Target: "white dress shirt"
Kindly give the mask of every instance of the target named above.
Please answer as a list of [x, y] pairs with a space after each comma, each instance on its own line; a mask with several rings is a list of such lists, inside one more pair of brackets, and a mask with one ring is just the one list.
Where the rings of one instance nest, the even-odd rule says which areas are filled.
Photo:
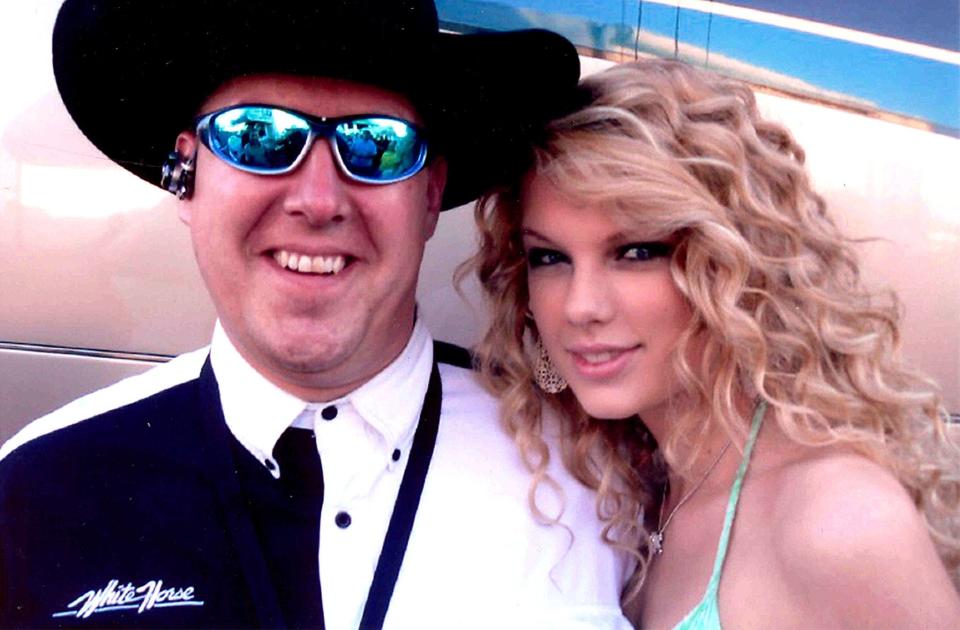
[[[408, 547], [386, 619], [386, 628], [629, 628], [619, 610], [618, 595], [627, 571], [627, 560], [602, 543], [592, 495], [558, 465], [550, 470], [564, 492], [563, 526], [539, 526], [526, 503], [531, 476], [520, 460], [518, 449], [497, 420], [497, 403], [479, 387], [471, 371], [440, 363], [443, 394], [439, 435]], [[328, 403], [305, 403], [274, 386], [246, 363], [218, 325], [210, 350], [227, 426], [242, 444], [276, 476], [284, 474], [272, 457], [273, 446], [290, 424], [314, 430], [323, 467], [324, 489], [318, 557], [326, 625], [329, 630], [351, 629], [358, 627], [405, 467], [433, 362], [432, 338], [419, 320], [407, 345], [395, 361], [356, 391]], [[559, 507], [557, 499], [541, 492], [541, 505]]]

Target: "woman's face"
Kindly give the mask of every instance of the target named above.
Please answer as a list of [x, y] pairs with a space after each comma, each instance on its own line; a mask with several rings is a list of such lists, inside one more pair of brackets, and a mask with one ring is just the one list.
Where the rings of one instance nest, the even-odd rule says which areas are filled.
[[559, 373], [567, 380], [577, 398], [590, 415], [600, 418], [624, 418], [636, 414], [651, 421], [662, 415], [671, 395], [672, 373], [670, 356], [691, 317], [690, 308], [675, 286], [669, 271], [671, 244], [651, 239], [650, 235], [623, 228], [608, 211], [595, 207], [579, 205], [562, 196], [546, 178], [535, 177], [528, 180], [523, 193], [523, 240], [528, 266], [529, 305], [543, 343]]

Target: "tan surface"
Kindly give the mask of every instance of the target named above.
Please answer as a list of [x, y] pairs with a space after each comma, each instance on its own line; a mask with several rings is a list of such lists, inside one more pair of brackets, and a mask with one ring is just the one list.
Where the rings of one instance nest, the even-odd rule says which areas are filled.
[[[28, 3], [5, 3], [0, 11], [0, 56], [13, 62], [2, 67], [4, 94], [0, 108], [0, 340], [163, 354], [177, 353], [207, 344], [214, 314], [197, 273], [186, 230], [177, 219], [172, 197], [126, 173], [99, 154], [73, 126], [56, 92], [50, 66], [50, 32], [58, 1], [39, 0]], [[955, 272], [960, 254], [960, 196], [956, 179], [960, 168], [960, 140], [783, 97], [760, 95], [761, 104], [768, 113], [791, 127], [807, 150], [813, 178], [851, 234], [886, 239], [862, 247], [867, 281], [897, 289], [906, 305], [905, 355], [940, 382], [951, 411], [960, 413], [960, 274]], [[452, 269], [475, 248], [471, 212], [464, 208], [442, 214], [438, 231], [428, 246], [418, 294], [422, 313], [437, 337], [468, 345], [475, 340], [483, 317], [462, 302], [451, 286]], [[60, 362], [56, 378], [62, 384], [52, 388], [49, 379], [29, 378], [32, 358], [14, 353], [0, 361], [0, 431], [114, 376], [113, 368], [96, 367], [87, 360]], [[38, 401], [28, 410], [11, 402], [20, 398]], [[479, 305], [472, 282], [468, 292]], [[603, 65], [588, 59], [588, 67]]]

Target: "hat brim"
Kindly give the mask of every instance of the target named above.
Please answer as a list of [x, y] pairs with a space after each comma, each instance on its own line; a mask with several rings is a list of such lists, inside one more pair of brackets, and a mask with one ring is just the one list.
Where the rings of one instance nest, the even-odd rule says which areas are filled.
[[[291, 8], [204, 14], [200, 4], [172, 2], [157, 10], [157, 2], [101, 3], [66, 2], [58, 16], [53, 39], [54, 70], [61, 97], [79, 128], [105, 155], [145, 181], [159, 186], [162, 163], [180, 132], [190, 128], [200, 106], [216, 87], [237, 76], [264, 73], [281, 73], [342, 78], [381, 86], [409, 96], [427, 123], [428, 130], [448, 164], [448, 179], [441, 208], [447, 209], [467, 203], [525, 167], [525, 144], [542, 124], [566, 108], [579, 77], [579, 60], [573, 46], [560, 35], [541, 30], [461, 35], [444, 33], [400, 39], [373, 33], [368, 41], [360, 41], [360, 34], [338, 34], [339, 25], [330, 23], [321, 3]], [[181, 15], [170, 6], [184, 7]]]

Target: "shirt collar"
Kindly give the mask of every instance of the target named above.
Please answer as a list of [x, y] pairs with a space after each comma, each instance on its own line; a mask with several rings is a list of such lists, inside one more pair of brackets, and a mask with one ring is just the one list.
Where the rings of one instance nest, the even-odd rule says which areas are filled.
[[412, 440], [428, 385], [433, 362], [433, 346], [432, 339], [424, 324], [418, 319], [406, 347], [394, 361], [369, 381], [342, 399], [352, 405], [363, 419], [383, 437], [388, 454], [395, 448], [404, 448]]
[[383, 437], [385, 453], [390, 453], [396, 448], [404, 448], [412, 439], [429, 381], [433, 360], [432, 337], [418, 317], [410, 339], [400, 355], [367, 383], [341, 398], [322, 404], [306, 402], [276, 386], [260, 374], [242, 357], [217, 320], [210, 349], [212, 367], [217, 380], [225, 421], [232, 434], [255, 457], [274, 471], [273, 449], [281, 434], [296, 420], [299, 426], [310, 421], [316, 408], [332, 405], [352, 405], [367, 424]]
[[304, 410], [307, 403], [275, 385], [259, 373], [242, 357], [226, 334], [219, 320], [215, 326], [210, 353], [211, 364], [217, 381], [225, 421], [233, 436], [261, 463], [272, 462], [273, 448], [282, 433]]

